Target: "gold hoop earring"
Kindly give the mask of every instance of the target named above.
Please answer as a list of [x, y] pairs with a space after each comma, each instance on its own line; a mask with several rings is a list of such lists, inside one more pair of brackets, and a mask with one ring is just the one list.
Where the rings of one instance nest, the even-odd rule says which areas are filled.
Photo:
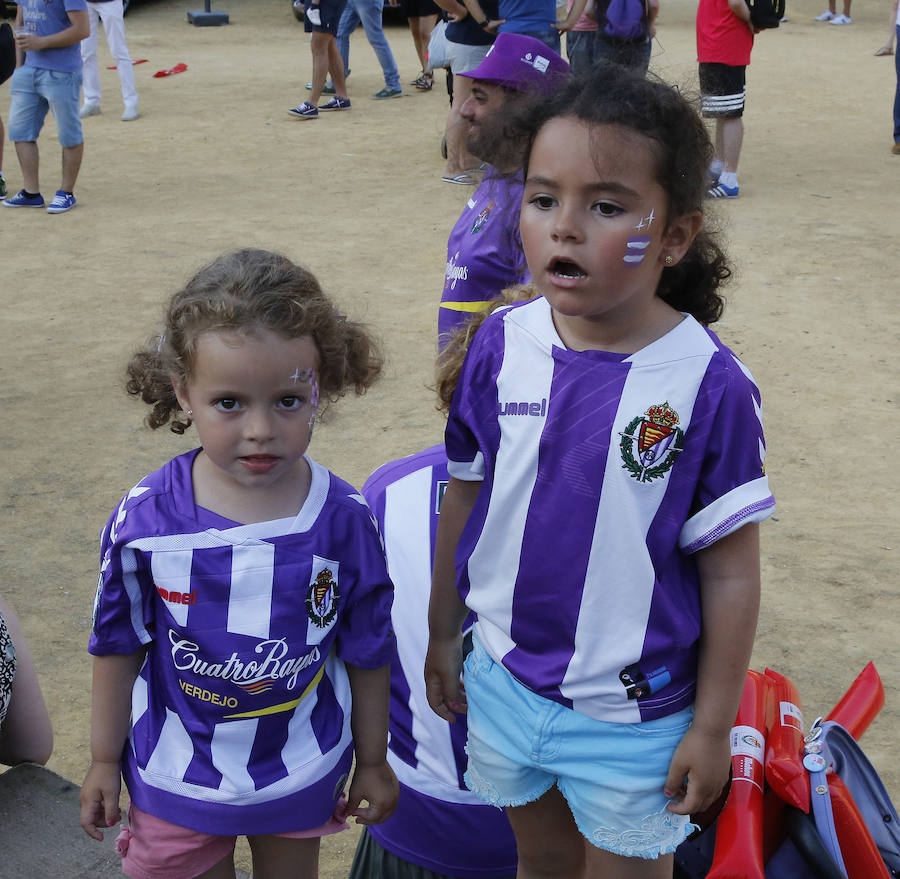
[[675, 261], [673, 257], [671, 255], [667, 255], [664, 260], [665, 265], [667, 266], [671, 266], [673, 265]]

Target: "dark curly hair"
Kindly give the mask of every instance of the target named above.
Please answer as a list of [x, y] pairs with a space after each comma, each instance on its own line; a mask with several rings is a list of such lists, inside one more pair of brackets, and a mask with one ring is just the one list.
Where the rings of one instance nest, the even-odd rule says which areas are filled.
[[[643, 135], [655, 144], [656, 179], [667, 195], [667, 217], [674, 218], [698, 211], [703, 213], [703, 201], [709, 186], [707, 173], [714, 152], [706, 129], [695, 108], [676, 87], [615, 64], [604, 63], [595, 66], [587, 75], [572, 78], [554, 94], [515, 110], [526, 172], [532, 146], [539, 131], [550, 120], [560, 117], [573, 117], [589, 125], [619, 125]], [[692, 314], [701, 324], [708, 325], [720, 319], [725, 304], [717, 289], [733, 274], [714, 234], [704, 223], [684, 257], [675, 265], [663, 269], [656, 294], [675, 309]]]
[[318, 380], [321, 404], [338, 399], [351, 387], [359, 396], [379, 378], [383, 361], [378, 345], [363, 325], [340, 315], [311, 272], [279, 254], [255, 248], [226, 253], [199, 270], [168, 303], [162, 333], [133, 355], [127, 367], [126, 391], [152, 407], [146, 421], [153, 430], [168, 423], [172, 431], [181, 435], [192, 423], [182, 412], [175, 395], [173, 379], [180, 385], [191, 377], [196, 342], [200, 334], [211, 331], [235, 331], [249, 333], [263, 328], [289, 339], [310, 335], [321, 357]]

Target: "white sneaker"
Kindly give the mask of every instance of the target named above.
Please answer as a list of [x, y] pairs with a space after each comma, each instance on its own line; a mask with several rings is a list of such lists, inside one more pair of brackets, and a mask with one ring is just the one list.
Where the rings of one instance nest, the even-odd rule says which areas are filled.
[[90, 102], [86, 101], [81, 107], [79, 113], [81, 118], [97, 115], [101, 114], [101, 108], [99, 102]]
[[137, 103], [130, 103], [125, 105], [124, 111], [121, 117], [121, 121], [131, 121], [137, 119], [139, 116], [139, 112]]
[[813, 19], [816, 21], [830, 21], [835, 18], [835, 14], [829, 10], [827, 10], [821, 14]]
[[835, 25], [847, 25], [852, 24], [852, 20], [848, 15], [841, 14], [834, 17], [828, 24]]

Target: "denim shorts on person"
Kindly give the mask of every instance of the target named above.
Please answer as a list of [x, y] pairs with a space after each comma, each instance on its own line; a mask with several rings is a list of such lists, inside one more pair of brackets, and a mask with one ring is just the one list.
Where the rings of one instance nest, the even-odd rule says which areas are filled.
[[555, 784], [566, 799], [581, 833], [593, 845], [622, 856], [652, 859], [672, 852], [695, 828], [688, 816], [670, 813], [663, 791], [671, 756], [692, 721], [693, 707], [658, 720], [631, 724], [599, 721], [538, 695], [514, 679], [502, 665], [494, 661], [476, 637], [473, 652], [466, 658], [464, 676], [468, 706], [468, 769], [464, 779], [471, 790], [482, 799], [497, 807], [522, 806], [539, 798]]
[[81, 73], [70, 73], [26, 66], [15, 69], [10, 82], [11, 97], [8, 124], [9, 139], [14, 142], [37, 142], [48, 110], [52, 111], [56, 121], [60, 145], [64, 147], [75, 147], [83, 142], [82, 124], [79, 114], [79, 98], [82, 81]]
[[480, 63], [491, 47], [491, 44], [481, 45], [471, 45], [447, 40], [447, 55], [450, 62], [450, 69], [453, 74], [465, 73], [476, 68]]

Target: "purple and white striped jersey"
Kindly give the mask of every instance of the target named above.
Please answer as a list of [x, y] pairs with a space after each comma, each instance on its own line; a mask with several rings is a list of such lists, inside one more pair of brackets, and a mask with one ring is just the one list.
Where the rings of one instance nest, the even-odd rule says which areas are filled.
[[89, 651], [96, 655], [132, 653], [146, 646], [146, 659], [133, 688], [131, 730], [123, 755], [123, 772], [133, 803], [148, 813], [200, 832], [228, 835], [274, 833], [317, 827], [332, 815], [351, 763], [350, 694], [345, 662], [367, 669], [386, 665], [395, 651], [390, 621], [391, 586], [377, 529], [365, 501], [353, 488], [310, 459], [312, 478], [308, 497], [297, 517], [243, 525], [194, 506], [191, 474], [195, 450], [174, 459], [136, 485], [117, 507], [101, 535], [102, 561]]
[[386, 821], [367, 829], [383, 848], [402, 859], [444, 876], [485, 879], [515, 875], [517, 862], [515, 841], [504, 811], [485, 804], [466, 788], [463, 781], [467, 760], [465, 749], [467, 728], [463, 714], [452, 725], [435, 715], [426, 701], [423, 671], [428, 642], [428, 611], [434, 543], [440, 506], [448, 480], [447, 460], [443, 445], [434, 446], [403, 459], [384, 464], [368, 479], [362, 490], [380, 525], [395, 593], [391, 614], [396, 635], [396, 651], [392, 662], [389, 761], [401, 784], [397, 811]]
[[478, 614], [477, 632], [489, 653], [532, 691], [601, 720], [632, 723], [664, 716], [691, 705], [694, 697], [697, 643], [701, 624], [697, 570], [692, 555], [745, 524], [766, 519], [775, 509], [764, 468], [765, 451], [759, 391], [745, 366], [714, 335], [688, 316], [666, 335], [632, 355], [568, 350], [555, 331], [548, 302], [541, 298], [492, 314], [473, 338], [454, 397], [445, 437], [451, 476], [484, 482], [457, 549], [457, 583], [465, 603]]

